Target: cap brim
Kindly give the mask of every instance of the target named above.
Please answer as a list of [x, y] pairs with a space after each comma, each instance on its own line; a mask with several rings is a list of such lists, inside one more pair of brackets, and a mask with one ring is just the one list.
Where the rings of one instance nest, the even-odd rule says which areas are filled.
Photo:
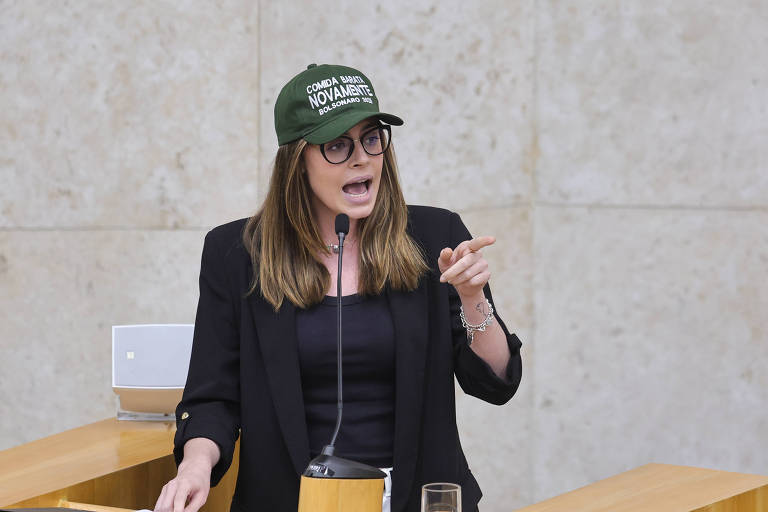
[[391, 114], [379, 112], [370, 112], [352, 111], [338, 116], [327, 123], [316, 128], [311, 132], [304, 135], [303, 139], [312, 144], [322, 144], [330, 141], [338, 137], [361, 121], [368, 118], [377, 118], [389, 124], [397, 126], [403, 125], [403, 120], [397, 116]]

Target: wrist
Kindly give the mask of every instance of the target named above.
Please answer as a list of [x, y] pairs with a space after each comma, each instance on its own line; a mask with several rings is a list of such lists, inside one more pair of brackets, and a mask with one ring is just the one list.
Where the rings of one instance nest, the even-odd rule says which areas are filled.
[[461, 302], [466, 302], [468, 303], [473, 301], [480, 300], [480, 301], [485, 300], [485, 294], [481, 288], [479, 291], [472, 293], [462, 293], [457, 291], [459, 294], [459, 299], [461, 299]]
[[179, 464], [180, 470], [182, 466], [187, 467], [194, 467], [204, 469], [211, 471], [213, 467], [218, 461], [220, 457], [220, 452], [217, 444], [211, 440], [206, 438], [193, 438], [186, 442], [184, 446], [184, 456], [182, 462]]
[[482, 290], [478, 293], [461, 297], [460, 298], [462, 308], [467, 319], [471, 323], [479, 323], [487, 316], [488, 310], [488, 302]]
[[484, 302], [486, 298], [483, 291], [481, 289], [480, 291], [472, 294], [463, 294], [459, 293], [459, 297], [462, 304], [465, 308], [470, 307], [474, 308], [477, 303]]
[[213, 466], [209, 457], [196, 455], [188, 457], [185, 456], [179, 465], [179, 472], [187, 470], [196, 471], [212, 472]]
[[463, 302], [460, 308], [460, 318], [462, 325], [466, 330], [469, 344], [471, 345], [476, 333], [484, 333], [488, 327], [493, 323], [493, 317], [494, 309], [490, 302], [483, 295], [471, 301], [466, 305]]

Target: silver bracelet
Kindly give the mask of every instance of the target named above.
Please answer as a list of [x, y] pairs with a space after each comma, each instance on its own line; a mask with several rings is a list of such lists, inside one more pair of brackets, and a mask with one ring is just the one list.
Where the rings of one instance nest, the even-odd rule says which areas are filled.
[[485, 301], [488, 307], [488, 312], [483, 322], [476, 325], [470, 324], [467, 320], [463, 309], [463, 305], [460, 305], [460, 317], [463, 327], [467, 330], [468, 344], [471, 345], [473, 341], [475, 332], [485, 332], [487, 327], [492, 324], [494, 309], [486, 297]]

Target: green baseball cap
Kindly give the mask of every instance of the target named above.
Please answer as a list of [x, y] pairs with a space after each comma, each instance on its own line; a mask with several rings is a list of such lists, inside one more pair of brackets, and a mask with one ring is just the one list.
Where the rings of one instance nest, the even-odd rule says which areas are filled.
[[402, 125], [404, 120], [394, 115], [380, 112], [377, 98], [370, 80], [360, 71], [346, 66], [310, 64], [306, 69], [294, 77], [283, 87], [278, 96], [274, 107], [275, 125], [279, 146], [302, 138], [313, 144], [320, 144], [331, 141], [362, 120], [373, 116], [392, 125]]

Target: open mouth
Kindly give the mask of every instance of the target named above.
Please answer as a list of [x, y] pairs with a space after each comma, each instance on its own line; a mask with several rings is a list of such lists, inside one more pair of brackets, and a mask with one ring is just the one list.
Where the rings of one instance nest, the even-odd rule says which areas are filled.
[[372, 182], [371, 178], [365, 178], [360, 181], [355, 182], [346, 184], [341, 189], [347, 194], [354, 196], [361, 196], [367, 193]]

